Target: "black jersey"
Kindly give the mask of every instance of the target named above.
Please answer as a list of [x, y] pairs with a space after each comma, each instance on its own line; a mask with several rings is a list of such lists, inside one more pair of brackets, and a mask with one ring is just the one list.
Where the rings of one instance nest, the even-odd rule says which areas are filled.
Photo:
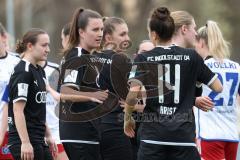
[[[89, 144], [99, 144], [99, 135], [97, 126], [99, 120], [90, 121], [86, 122], [73, 122], [63, 120], [60, 113], [60, 137], [62, 142], [86, 143]], [[96, 84], [96, 79], [98, 72], [89, 74], [86, 72], [89, 71], [88, 66], [87, 64], [85, 65], [77, 64], [75, 65], [77, 66], [75, 70], [71, 70], [70, 74], [65, 76], [64, 83], [61, 85], [74, 88], [75, 90], [86, 91], [91, 91], [87, 89], [97, 89], [98, 87]], [[75, 48], [74, 48], [66, 55], [64, 60], [65, 62], [76, 59], [76, 57], [82, 57], [83, 59], [86, 58], [86, 64], [89, 61], [92, 56], [89, 52], [79, 47]], [[76, 102], [71, 105], [71, 112], [74, 113], [78, 113], [90, 110], [96, 107], [99, 104], [92, 102]], [[63, 107], [62, 104], [60, 108]]]
[[[115, 53], [114, 51], [109, 50], [105, 50], [103, 53], [98, 55], [99, 59], [105, 62], [100, 72], [99, 76], [98, 83], [101, 89], [105, 90], [109, 90], [112, 93], [116, 94], [116, 96], [120, 99], [125, 99], [128, 92], [128, 82], [127, 84], [128, 78], [128, 74], [131, 70], [131, 61], [126, 55], [122, 54]], [[101, 122], [104, 123], [110, 123], [117, 124], [122, 126], [123, 122], [122, 120], [121, 122], [121, 113], [123, 113], [123, 108], [118, 104], [114, 110], [112, 112], [105, 116], [101, 118]]]
[[172, 46], [170, 47], [157, 47], [152, 50], [139, 55], [135, 59], [134, 65], [133, 65], [130, 77], [130, 81], [134, 81], [145, 86], [147, 93], [147, 97], [146, 106], [144, 110], [144, 119], [141, 136], [141, 140], [147, 143], [169, 145], [195, 146], [194, 139], [195, 141], [195, 123], [192, 109], [195, 95], [195, 87], [196, 81], [210, 85], [216, 77], [214, 73], [212, 73], [204, 63], [201, 57], [194, 50], [181, 48], [177, 46]]
[[31, 143], [34, 144], [44, 143], [45, 129], [46, 129], [45, 125], [46, 117], [46, 82], [44, 70], [39, 66], [34, 66], [27, 61], [21, 60], [18, 65], [14, 68], [14, 72], [10, 78], [9, 87], [10, 91], [9, 96], [10, 100], [9, 103], [9, 115], [8, 119], [9, 129], [9, 145], [17, 144], [21, 144], [21, 140], [17, 131], [14, 118], [13, 107], [13, 103], [14, 103], [20, 100], [26, 101], [26, 105], [24, 111], [26, 122], [27, 129], [29, 137]]

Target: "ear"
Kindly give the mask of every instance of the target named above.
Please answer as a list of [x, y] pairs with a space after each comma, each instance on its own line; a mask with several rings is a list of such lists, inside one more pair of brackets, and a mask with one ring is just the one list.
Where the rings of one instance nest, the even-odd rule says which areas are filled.
[[151, 31], [151, 38], [155, 41], [157, 39], [157, 35], [155, 31]]
[[105, 36], [105, 40], [106, 42], [110, 42], [113, 41], [113, 37], [109, 34], [106, 34]]
[[201, 48], [204, 48], [206, 45], [207, 47], [207, 45], [204, 39], [200, 39], [200, 44]]
[[33, 47], [32, 43], [28, 43], [27, 45], [27, 49], [29, 49], [31, 51]]
[[182, 25], [181, 28], [181, 33], [184, 35], [188, 29], [188, 26], [186, 25]]
[[80, 29], [78, 30], [80, 38], [84, 38], [84, 30], [82, 29]]
[[151, 38], [150, 38], [152, 41], [154, 45], [156, 45], [158, 38], [158, 37], [155, 31], [151, 31], [150, 34]]

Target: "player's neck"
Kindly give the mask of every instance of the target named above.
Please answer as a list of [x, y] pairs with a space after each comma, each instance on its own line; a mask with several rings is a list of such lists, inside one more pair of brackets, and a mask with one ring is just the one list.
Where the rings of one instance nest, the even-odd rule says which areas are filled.
[[168, 41], [156, 41], [155, 45], [158, 46], [171, 46], [172, 45], [172, 41], [170, 40]]
[[24, 56], [23, 59], [29, 62], [36, 67], [38, 63], [38, 61], [34, 59], [31, 55], [31, 53], [29, 53], [25, 52], [24, 54], [23, 52]]
[[183, 37], [176, 35], [177, 36], [173, 36], [172, 41], [172, 43], [178, 46], [185, 48], [187, 47], [185, 43], [184, 42]]
[[88, 45], [84, 43], [80, 43], [78, 47], [81, 47], [82, 48], [90, 53], [91, 53], [93, 49], [88, 46]]
[[0, 57], [5, 57], [7, 53], [6, 50], [3, 49], [2, 51], [0, 48]]

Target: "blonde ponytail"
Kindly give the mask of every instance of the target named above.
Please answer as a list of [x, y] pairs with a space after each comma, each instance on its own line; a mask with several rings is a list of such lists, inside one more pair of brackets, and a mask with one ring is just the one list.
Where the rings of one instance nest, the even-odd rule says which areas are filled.
[[217, 23], [214, 21], [208, 20], [206, 26], [201, 27], [198, 31], [198, 34], [197, 39], [204, 39], [209, 49], [209, 54], [215, 58], [220, 59], [229, 58], [230, 56], [230, 48], [229, 50], [230, 43], [226, 41], [223, 37], [222, 33]]

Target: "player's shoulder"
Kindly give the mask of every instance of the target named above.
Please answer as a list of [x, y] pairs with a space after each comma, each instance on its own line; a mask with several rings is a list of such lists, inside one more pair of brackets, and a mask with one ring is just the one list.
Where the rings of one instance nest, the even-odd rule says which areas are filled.
[[53, 68], [58, 70], [59, 69], [59, 65], [56, 63], [47, 61], [47, 66], [51, 68]]
[[13, 74], [17, 75], [21, 74], [19, 75], [26, 75], [31, 74], [32, 70], [32, 67], [30, 62], [24, 60], [20, 60], [20, 62], [14, 67], [14, 71]]
[[76, 48], [72, 48], [70, 51], [69, 50], [65, 56], [65, 60], [68, 60], [72, 58], [77, 57], [80, 55], [81, 55], [81, 48], [79, 47], [75, 47]]
[[20, 58], [20, 55], [17, 53], [9, 51], [6, 52], [10, 55], [8, 56], [11, 56], [15, 58]]
[[196, 51], [195, 49], [191, 48], [185, 48], [178, 46], [173, 46], [172, 48], [177, 52], [183, 54], [187, 54], [193, 56], [199, 56], [199, 55]]
[[15, 62], [19, 62], [20, 58], [19, 54], [17, 53], [12, 52], [8, 51], [7, 54], [7, 59], [10, 61]]

